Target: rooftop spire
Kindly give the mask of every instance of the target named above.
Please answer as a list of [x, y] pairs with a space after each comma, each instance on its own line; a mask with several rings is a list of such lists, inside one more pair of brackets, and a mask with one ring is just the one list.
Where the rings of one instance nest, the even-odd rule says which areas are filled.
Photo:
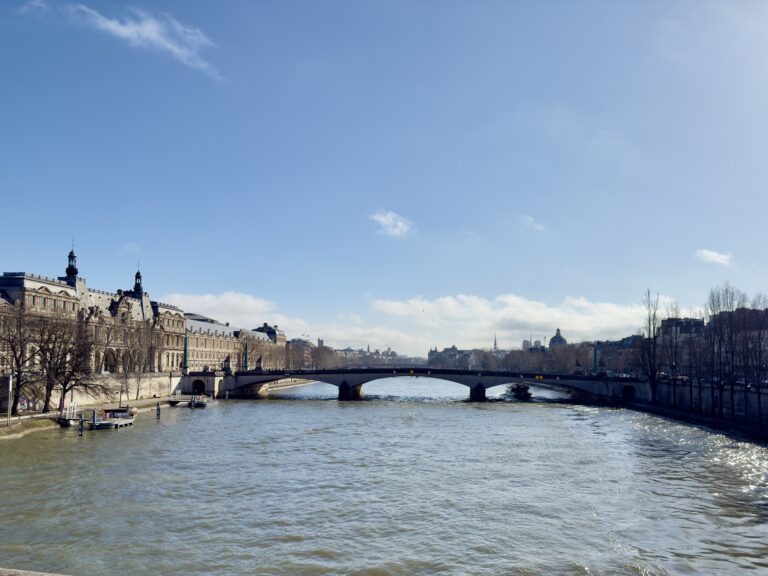
[[141, 294], [143, 293], [142, 280], [142, 276], [139, 270], [138, 269], [135, 275], [135, 282], [133, 290], [136, 293]]
[[76, 264], [76, 257], [73, 245], [72, 248], [68, 255], [68, 265], [65, 272], [67, 281], [70, 285], [74, 285], [78, 274], [78, 270]]

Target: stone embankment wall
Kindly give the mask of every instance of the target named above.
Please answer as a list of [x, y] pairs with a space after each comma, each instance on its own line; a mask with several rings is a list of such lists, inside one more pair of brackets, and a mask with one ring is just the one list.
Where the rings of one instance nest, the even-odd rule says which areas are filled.
[[637, 382], [606, 380], [578, 382], [578, 390], [574, 395], [575, 399], [623, 404], [629, 407], [658, 412], [669, 416], [689, 420], [700, 420], [726, 428], [739, 428], [768, 435], [768, 386], [763, 388], [736, 383], [720, 385], [716, 383], [672, 382], [660, 382], [657, 387], [657, 399], [653, 403], [650, 386], [647, 382]]
[[720, 420], [724, 423], [731, 422], [761, 428], [768, 424], [768, 388], [753, 387], [738, 383], [719, 385], [715, 383], [679, 383], [663, 382], [659, 384], [656, 404], [668, 410], [689, 414], [703, 415]]
[[137, 398], [137, 388], [139, 399], [170, 396], [178, 389], [181, 389], [182, 376], [180, 372], [171, 374], [147, 373], [143, 375], [139, 383], [134, 376], [122, 382], [120, 376], [110, 375], [104, 375], [100, 377], [103, 382], [109, 385], [111, 390], [109, 394], [96, 397], [81, 393], [75, 393], [72, 398], [67, 398], [68, 403], [72, 400], [80, 405], [101, 402], [108, 402], [117, 400], [122, 386], [123, 394], [123, 399], [133, 400]]
[[[123, 381], [119, 375], [106, 374], [99, 376], [99, 381], [107, 385], [110, 391], [108, 393], [95, 396], [89, 395], [79, 391], [69, 394], [66, 399], [66, 405], [73, 403], [81, 405], [118, 401], [122, 387], [122, 399], [135, 400], [137, 396], [137, 387], [139, 392], [139, 398], [143, 399], [168, 396], [181, 389], [182, 375], [179, 371], [175, 373], [147, 373], [143, 375], [140, 382], [133, 376]], [[0, 377], [0, 413], [7, 409], [8, 384], [7, 377]], [[59, 399], [58, 392], [54, 392], [51, 402], [56, 409]]]

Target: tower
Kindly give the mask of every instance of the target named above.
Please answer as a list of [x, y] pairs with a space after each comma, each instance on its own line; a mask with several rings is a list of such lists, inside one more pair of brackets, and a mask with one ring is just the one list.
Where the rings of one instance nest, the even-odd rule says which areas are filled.
[[137, 271], [135, 275], [135, 282], [133, 290], [134, 293], [139, 296], [143, 294], [142, 281], [142, 277], [140, 271]]
[[67, 284], [74, 287], [76, 283], [78, 272], [76, 265], [76, 256], [72, 248], [68, 256], [68, 265], [65, 272], [67, 277], [65, 277]]

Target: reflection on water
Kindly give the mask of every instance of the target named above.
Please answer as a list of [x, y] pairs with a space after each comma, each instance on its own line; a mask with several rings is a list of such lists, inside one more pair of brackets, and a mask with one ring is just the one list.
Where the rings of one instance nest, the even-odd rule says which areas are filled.
[[280, 392], [268, 401], [220, 403], [205, 410], [165, 409], [159, 424], [150, 413], [141, 413], [133, 429], [87, 433], [57, 430], [0, 443], [0, 484], [3, 490], [0, 526], [0, 565], [68, 573], [203, 574], [730, 574], [767, 571], [768, 453], [765, 448], [695, 427], [629, 411], [566, 405], [537, 400], [556, 399], [558, 393], [534, 388], [534, 402], [503, 401], [503, 386], [488, 391], [497, 402], [469, 404], [466, 387], [411, 377], [367, 383], [364, 402], [338, 403], [335, 388], [319, 384]]

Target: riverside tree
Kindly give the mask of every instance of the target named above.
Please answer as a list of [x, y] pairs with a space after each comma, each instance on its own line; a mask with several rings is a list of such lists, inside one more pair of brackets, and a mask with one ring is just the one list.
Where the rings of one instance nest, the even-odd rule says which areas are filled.
[[93, 372], [94, 341], [90, 331], [83, 320], [71, 316], [55, 315], [38, 317], [35, 322], [37, 339], [35, 344], [38, 350], [39, 366], [45, 387], [44, 412], [49, 410], [51, 397], [56, 390], [59, 395], [58, 404], [59, 412], [63, 411], [66, 395], [74, 391], [78, 391], [94, 397], [110, 392], [110, 387]]
[[0, 307], [0, 351], [6, 358], [13, 377], [13, 386], [12, 415], [18, 415], [18, 409], [21, 396], [27, 392], [37, 379], [35, 372], [35, 364], [37, 353], [34, 347], [34, 334], [32, 328], [32, 321], [34, 317], [26, 308], [22, 302], [16, 302], [11, 305], [4, 305]]
[[658, 341], [659, 315], [658, 311], [659, 301], [659, 294], [652, 295], [650, 289], [646, 289], [643, 299], [643, 304], [645, 312], [645, 322], [643, 330], [643, 337], [641, 350], [643, 366], [645, 372], [648, 378], [651, 390], [651, 399], [654, 404], [657, 400], [658, 384]]

